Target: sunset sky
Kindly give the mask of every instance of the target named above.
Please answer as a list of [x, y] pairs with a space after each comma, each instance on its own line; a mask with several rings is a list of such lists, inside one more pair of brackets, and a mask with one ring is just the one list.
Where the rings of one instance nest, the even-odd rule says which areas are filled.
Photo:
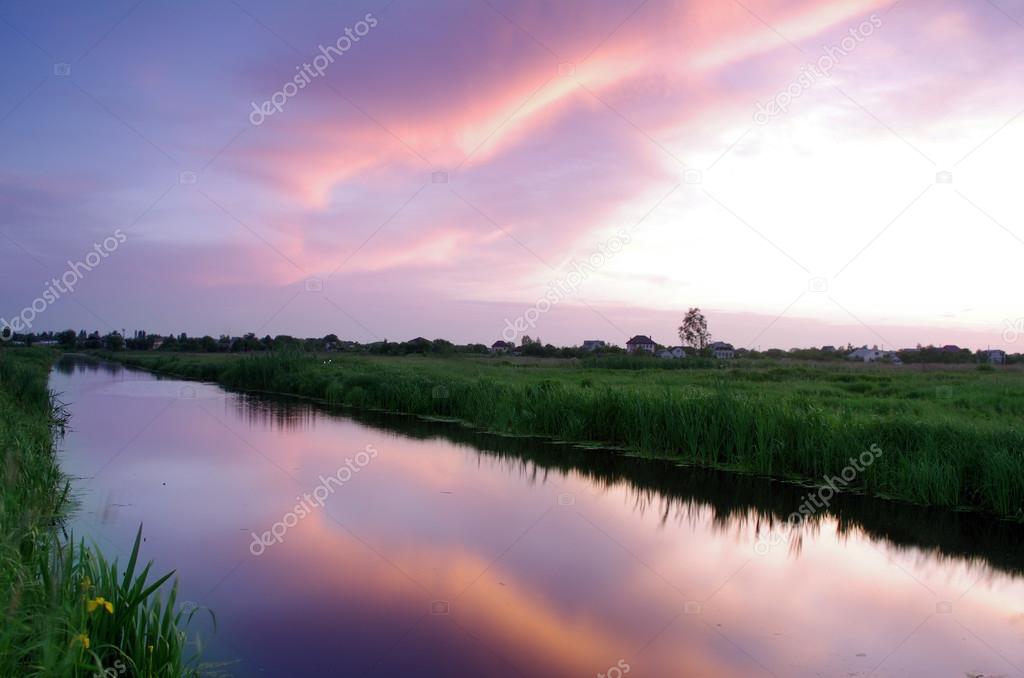
[[491, 343], [521, 316], [535, 324], [525, 333], [559, 345], [600, 338], [620, 345], [637, 332], [669, 345], [688, 306], [704, 308], [714, 338], [760, 348], [855, 343], [902, 347], [921, 342], [1024, 350], [1024, 174], [1024, 0], [469, 0], [313, 1], [228, 0], [71, 2], [0, 0], [0, 316], [11, 319], [119, 228], [125, 240], [37, 316], [32, 329], [144, 329], [157, 333], [337, 335], [361, 342], [422, 337]]

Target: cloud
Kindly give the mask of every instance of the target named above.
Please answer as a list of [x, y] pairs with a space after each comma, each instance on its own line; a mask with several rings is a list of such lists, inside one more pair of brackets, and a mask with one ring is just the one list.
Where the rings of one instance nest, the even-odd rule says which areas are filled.
[[[257, 299], [272, 289], [284, 294], [311, 275], [368, 288], [381, 305], [360, 315], [382, 315], [384, 308], [428, 307], [443, 315], [494, 305], [527, 303], [573, 259], [585, 256], [615, 229], [646, 219], [636, 242], [580, 292], [612, 309], [630, 302], [656, 315], [686, 295], [725, 312], [779, 313], [807, 284], [783, 253], [814, 270], [838, 268], [891, 222], [941, 167], [956, 164], [956, 184], [979, 208], [951, 209], [928, 198], [876, 242], [898, 248], [930, 219], [945, 233], [966, 222], [1003, 238], [992, 218], [1012, 230], [1021, 215], [1010, 187], [1024, 102], [1006, 94], [1022, 73], [1020, 28], [989, 4], [929, 7], [878, 0], [766, 0], [736, 3], [515, 2], [393, 4], [380, 12], [379, 25], [263, 126], [248, 126], [250, 103], [268, 98], [324, 45], [373, 8], [308, 4], [309, 11], [288, 13], [268, 1], [213, 8], [173, 12], [143, 7], [86, 59], [74, 80], [51, 79], [4, 123], [3, 225], [29, 252], [55, 256], [101, 232], [133, 222], [184, 169], [198, 172], [196, 186], [179, 185], [134, 228], [132, 270], [151, 299], [173, 296], [158, 280], [177, 280], [183, 293], [201, 293], [194, 316], [214, 320], [246, 289]], [[886, 260], [890, 267], [870, 281], [852, 267], [843, 303], [871, 324], [903, 316], [945, 328], [952, 324], [937, 285], [923, 304], [880, 292], [899, 280], [942, 280], [944, 263], [904, 255], [895, 269], [891, 251], [867, 252], [862, 262]], [[768, 126], [752, 124], [757, 105], [785, 89], [814, 60], [874, 12], [884, 24]], [[1009, 313], [1014, 299], [1002, 290], [1006, 272], [973, 265], [956, 298], [987, 297], [970, 322]], [[46, 45], [62, 44], [66, 26], [47, 27], [35, 10], [19, 9], [12, 20]], [[191, 52], [172, 62], [162, 58], [167, 46], [194, 31]], [[36, 69], [31, 51], [11, 48], [12, 63]], [[563, 324], [546, 332], [571, 339], [575, 328]], [[808, 313], [830, 323], [835, 317], [820, 308]], [[448, 172], [448, 182], [433, 183], [435, 171]], [[675, 184], [680, 192], [658, 204]], [[696, 169], [702, 183], [685, 182]], [[300, 326], [312, 319], [287, 316]]]

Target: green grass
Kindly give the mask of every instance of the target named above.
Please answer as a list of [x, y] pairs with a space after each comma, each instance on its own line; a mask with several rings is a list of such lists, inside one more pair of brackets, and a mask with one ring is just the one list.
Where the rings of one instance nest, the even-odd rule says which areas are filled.
[[47, 388], [48, 368], [55, 354], [37, 349], [0, 349], [0, 598], [0, 676], [81, 676], [108, 675], [171, 678], [196, 675], [194, 659], [186, 662], [185, 639], [181, 630], [189, 619], [175, 610], [176, 584], [170, 586], [166, 602], [160, 596], [172, 574], [150, 578], [151, 564], [137, 568], [141, 527], [127, 565], [107, 561], [96, 548], [63, 539], [62, 522], [70, 509], [70, 484], [60, 471], [55, 459], [55, 439], [62, 433], [68, 417]]
[[692, 464], [791, 479], [815, 480], [840, 474], [853, 458], [876, 444], [884, 453], [851, 483], [859, 491], [929, 505], [976, 510], [1024, 520], [1024, 374], [1014, 370], [925, 370], [841, 365], [666, 370], [653, 363], [650, 369], [606, 369], [597, 364], [527, 362], [502, 359], [342, 356], [279, 354], [248, 356], [137, 353], [112, 356], [123, 362], [190, 378], [216, 381], [229, 387], [313, 397], [334, 404], [456, 418], [487, 430], [625, 447], [637, 454], [668, 458]]

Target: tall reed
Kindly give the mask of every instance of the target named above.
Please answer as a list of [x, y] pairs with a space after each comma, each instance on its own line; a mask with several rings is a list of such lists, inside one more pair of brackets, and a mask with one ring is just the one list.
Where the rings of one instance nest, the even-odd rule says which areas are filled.
[[[332, 404], [454, 418], [494, 431], [601, 443], [692, 464], [816, 482], [842, 473], [858, 455], [876, 445], [883, 453], [850, 483], [849, 488], [930, 505], [973, 509], [1024, 520], [1024, 390], [1018, 376], [988, 375], [897, 375], [848, 371], [842, 367], [729, 370], [643, 371], [591, 370], [569, 367], [531, 369], [451, 360], [377, 359], [362, 357], [330, 358], [296, 354], [269, 354], [250, 357], [127, 356], [120, 359], [188, 377], [215, 380], [229, 387], [292, 394], [321, 399]], [[955, 377], [958, 387], [947, 395], [946, 384]], [[982, 387], [973, 386], [978, 379], [992, 379]]]
[[131, 676], [166, 678], [197, 675], [198, 652], [187, 652], [183, 629], [191, 615], [175, 610], [176, 584], [169, 586], [166, 601], [161, 597], [173, 573], [152, 579], [150, 564], [138, 569], [141, 526], [126, 566], [108, 561], [98, 549], [63, 538], [62, 523], [71, 508], [69, 483], [57, 466], [54, 441], [63, 431], [68, 415], [47, 388], [48, 367], [54, 355], [40, 350], [0, 349], [0, 566], [0, 676]]

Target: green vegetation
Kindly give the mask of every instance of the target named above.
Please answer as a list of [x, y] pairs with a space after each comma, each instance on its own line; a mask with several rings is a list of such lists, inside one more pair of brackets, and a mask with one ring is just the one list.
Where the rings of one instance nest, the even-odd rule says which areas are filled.
[[120, 353], [110, 356], [125, 363], [242, 389], [292, 394], [320, 399], [327, 403], [457, 419], [488, 430], [618, 446], [637, 454], [667, 458], [695, 465], [809, 481], [840, 475], [854, 457], [876, 445], [883, 453], [850, 484], [863, 492], [929, 505], [972, 509], [1024, 520], [1024, 375], [1015, 370], [956, 370], [924, 371], [859, 365], [675, 369], [617, 369], [622, 361], [573, 363], [498, 359], [354, 356], [277, 353], [253, 356]]
[[197, 675], [191, 664], [185, 661], [184, 636], [179, 630], [188, 620], [174, 611], [176, 586], [172, 586], [165, 604], [158, 591], [171, 577], [169, 573], [150, 582], [150, 564], [137, 571], [141, 527], [127, 566], [122, 571], [117, 562], [108, 562], [98, 550], [62, 539], [61, 524], [69, 509], [69, 483], [56, 464], [54, 443], [65, 427], [66, 415], [47, 388], [48, 367], [55, 354], [42, 349], [5, 349], [0, 352], [0, 568], [0, 676], [136, 676], [168, 678]]

